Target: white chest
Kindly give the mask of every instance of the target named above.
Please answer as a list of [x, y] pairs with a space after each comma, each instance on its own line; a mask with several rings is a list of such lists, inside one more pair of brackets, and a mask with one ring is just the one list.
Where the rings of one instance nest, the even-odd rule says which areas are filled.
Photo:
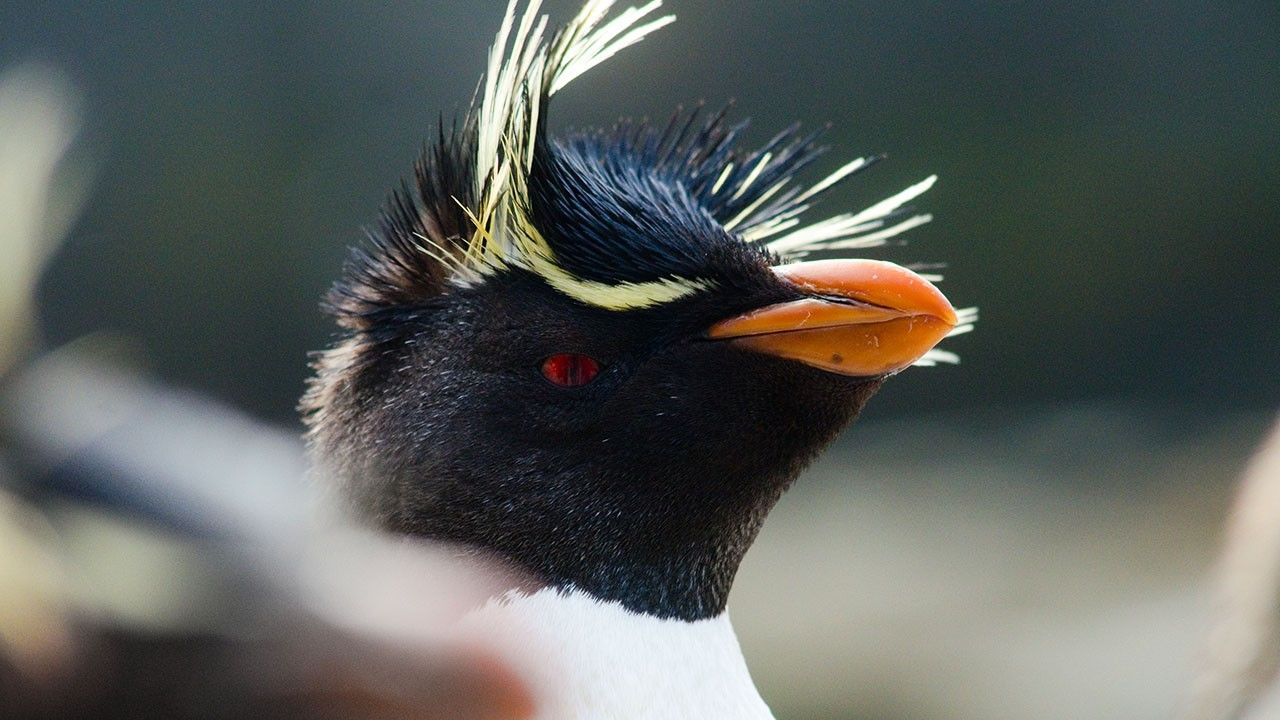
[[617, 604], [598, 601], [580, 592], [565, 593], [548, 588], [531, 595], [512, 594], [475, 611], [463, 621], [463, 632], [502, 654], [532, 685], [536, 696], [538, 720], [718, 720], [772, 720], [772, 715], [752, 683], [727, 613], [712, 619], [690, 622], [660, 619], [631, 612]]

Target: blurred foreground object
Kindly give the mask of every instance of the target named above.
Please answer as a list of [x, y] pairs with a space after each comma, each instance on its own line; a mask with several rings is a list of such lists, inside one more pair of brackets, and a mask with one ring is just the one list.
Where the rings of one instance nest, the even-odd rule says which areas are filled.
[[102, 361], [104, 343], [86, 340], [22, 366], [31, 349], [32, 296], [43, 262], [66, 231], [77, 206], [75, 186], [60, 169], [75, 127], [70, 90], [50, 73], [22, 69], [0, 76], [0, 316], [0, 717], [10, 720], [97, 718], [396, 718], [502, 720], [527, 717], [532, 711], [527, 689], [488, 649], [449, 630], [459, 616], [503, 588], [520, 584], [505, 569], [445, 546], [392, 541], [352, 529], [327, 513], [304, 480], [305, 467], [297, 438], [191, 394], [176, 393]]
[[1215, 612], [1216, 622], [1207, 641], [1203, 668], [1194, 688], [1187, 720], [1231, 720], [1239, 718], [1262, 719], [1280, 717], [1280, 423], [1276, 424], [1246, 471], [1229, 518], [1223, 556], [1220, 562]]
[[31, 298], [41, 265], [65, 233], [80, 204], [80, 174], [69, 172], [62, 161], [72, 141], [77, 125], [73, 92], [54, 72], [34, 66], [22, 66], [0, 74], [0, 250], [4, 261], [0, 262], [0, 376], [26, 348], [32, 315]]
[[9, 452], [25, 481], [14, 486], [25, 500], [0, 490], [0, 716], [7, 718], [254, 718], [297, 717], [383, 718], [521, 718], [533, 709], [523, 683], [483, 647], [451, 633], [456, 620], [499, 590], [519, 583], [505, 570], [448, 547], [385, 539], [324, 519], [323, 503], [303, 480], [303, 463], [297, 439], [197, 397], [159, 389], [126, 372], [87, 361], [84, 351], [72, 347], [49, 356], [13, 380], [4, 397], [3, 428]]

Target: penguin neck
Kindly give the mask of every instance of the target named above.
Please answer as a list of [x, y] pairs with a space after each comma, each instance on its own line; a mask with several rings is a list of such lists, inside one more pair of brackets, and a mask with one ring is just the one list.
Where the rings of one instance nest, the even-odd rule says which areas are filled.
[[[670, 480], [641, 475], [558, 475], [547, 473], [495, 483], [481, 475], [448, 482], [433, 503], [402, 514], [386, 513], [380, 525], [393, 532], [470, 546], [513, 566], [538, 583], [563, 590], [576, 589], [602, 601], [615, 602], [636, 614], [690, 621], [713, 618], [723, 614], [738, 567], [761, 528], [767, 514], [795, 473], [758, 475], [745, 474]], [[421, 483], [409, 478], [394, 498], [408, 498]], [[476, 492], [475, 486], [498, 486], [491, 492]]]
[[621, 603], [601, 600], [579, 590], [546, 588], [530, 594], [510, 593], [473, 612], [463, 623], [464, 631], [500, 653], [534, 688], [539, 719], [646, 718], [730, 717], [741, 720], [772, 720], [773, 716], [752, 681], [727, 613], [694, 621], [660, 617], [627, 609]]

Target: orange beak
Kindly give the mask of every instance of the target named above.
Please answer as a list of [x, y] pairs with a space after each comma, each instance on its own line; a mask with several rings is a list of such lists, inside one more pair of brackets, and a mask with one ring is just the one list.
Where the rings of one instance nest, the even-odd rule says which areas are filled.
[[892, 263], [872, 260], [842, 259], [805, 262], [773, 268], [777, 275], [811, 297], [760, 308], [714, 324], [707, 333], [710, 339], [730, 341], [741, 347], [797, 361], [838, 374], [862, 377], [894, 373], [914, 363], [946, 336], [958, 322], [953, 306], [933, 284], [911, 271]]

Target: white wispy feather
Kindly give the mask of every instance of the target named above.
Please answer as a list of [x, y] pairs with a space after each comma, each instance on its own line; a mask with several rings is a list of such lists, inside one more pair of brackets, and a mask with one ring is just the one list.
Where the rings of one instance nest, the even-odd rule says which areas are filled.
[[[530, 0], [522, 12], [517, 12], [522, 0], [510, 0], [490, 53], [477, 115], [477, 146], [473, 194], [476, 207], [463, 207], [476, 227], [460, 258], [448, 263], [457, 281], [466, 284], [512, 264], [535, 271], [555, 288], [587, 303], [614, 309], [644, 307], [676, 299], [709, 286], [697, 278], [668, 278], [642, 283], [605, 284], [581, 279], [564, 270], [530, 218], [527, 179], [532, 164], [543, 103], [581, 75], [675, 19], [673, 15], [655, 16], [660, 0], [629, 8], [608, 19], [614, 0], [589, 0], [570, 23], [548, 40], [546, 15], [540, 14], [542, 0]], [[790, 176], [776, 180], [724, 225], [730, 232], [747, 223], [740, 237], [749, 242], [760, 242], [784, 260], [795, 260], [815, 251], [869, 248], [932, 220], [927, 213], [897, 219], [895, 213], [934, 185], [934, 175], [857, 213], [844, 213], [806, 225], [801, 218], [817, 196], [874, 161], [862, 156], [847, 163], [779, 206], [774, 215], [763, 219], [754, 217], [793, 181]], [[774, 157], [768, 151], [755, 158], [743, 181], [732, 183], [733, 200], [751, 191]], [[711, 192], [720, 193], [735, 170], [734, 163], [726, 164]], [[937, 350], [921, 360], [921, 364], [955, 361], [952, 354]], [[437, 245], [431, 255], [457, 256]], [[971, 320], [958, 326], [954, 335], [972, 328]]]
[[511, 263], [536, 267], [540, 261], [550, 261], [551, 253], [526, 217], [528, 203], [525, 180], [533, 158], [542, 103], [579, 76], [676, 18], [669, 15], [641, 22], [661, 6], [660, 0], [629, 8], [601, 26], [613, 4], [612, 0], [592, 0], [548, 43], [544, 41], [548, 19], [539, 13], [542, 0], [531, 0], [516, 24], [518, 0], [510, 0], [501, 26], [490, 53], [479, 113], [474, 191], [479, 205], [471, 211], [476, 228], [465, 254], [470, 267], [480, 273]]
[[[860, 212], [840, 214], [794, 230], [768, 243], [766, 247], [778, 255], [792, 258], [816, 250], [853, 249], [880, 246], [891, 237], [929, 222], [933, 216], [925, 214], [917, 215], [885, 228], [884, 219], [931, 188], [937, 180], [936, 174], [931, 176]], [[824, 190], [866, 164], [865, 158], [860, 158], [843, 167], [802, 194], [799, 199], [806, 199]]]
[[[974, 330], [978, 317], [978, 308], [974, 307], [956, 309], [957, 325], [947, 334], [948, 338], [964, 334]], [[940, 364], [959, 364], [960, 356], [952, 352], [935, 348], [928, 352], [914, 363], [915, 366], [924, 367], [931, 367]]]

